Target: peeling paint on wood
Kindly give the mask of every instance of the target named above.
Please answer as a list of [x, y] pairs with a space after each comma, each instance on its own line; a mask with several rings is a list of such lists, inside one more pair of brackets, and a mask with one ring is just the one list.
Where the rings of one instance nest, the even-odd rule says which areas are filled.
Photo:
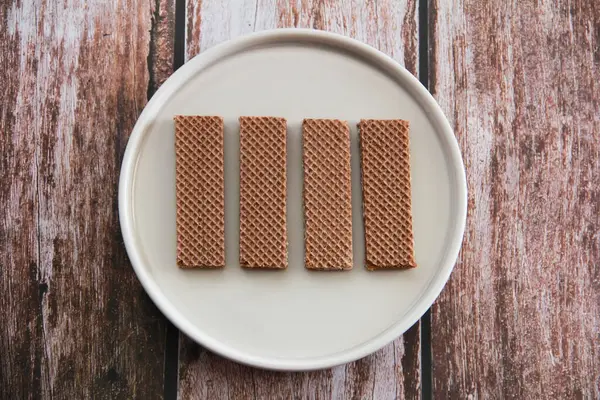
[[218, 356], [202, 348], [189, 339], [181, 336], [179, 398], [188, 399], [217, 399], [240, 398], [271, 399], [303, 399], [307, 398], [328, 399], [363, 399], [367, 398], [380, 399], [415, 399], [420, 398], [420, 350], [414, 344], [419, 342], [419, 327], [413, 327], [404, 336], [382, 350], [359, 361], [330, 369], [309, 372], [295, 373], [265, 371], [241, 365]]
[[267, 29], [296, 27], [325, 30], [355, 38], [386, 53], [415, 74], [418, 69], [418, 31], [417, 4], [416, 0], [385, 0], [358, 2], [349, 0], [333, 1], [302, 0], [290, 1], [279, 0], [275, 2], [264, 0], [187, 0], [186, 31], [186, 61], [200, 52], [237, 36]]
[[[162, 396], [165, 328], [164, 319], [146, 296], [127, 259], [117, 218], [117, 183], [121, 159], [128, 135], [150, 92], [168, 75], [172, 54], [168, 44], [170, 34], [163, 21], [170, 18], [167, 1], [150, 2], [133, 0], [76, 2], [24, 1], [0, 4], [0, 80], [4, 92], [0, 102], [0, 204], [0, 398], [156, 398]], [[159, 49], [150, 57], [151, 34]], [[170, 61], [162, 61], [167, 53]]]
[[[259, 399], [319, 398], [352, 399], [421, 398], [420, 379], [420, 325], [417, 324], [403, 336], [373, 355], [347, 365], [320, 371], [301, 373], [268, 372], [240, 365], [215, 355], [200, 347], [182, 334], [180, 342], [179, 399], [225, 398], [245, 398], [250, 394]], [[415, 74], [418, 69], [417, 5], [415, 0], [388, 0], [360, 2], [345, 0], [339, 2], [302, 0], [293, 2], [279, 1], [275, 3], [263, 0], [188, 0], [186, 22], [186, 60], [215, 45], [240, 35], [267, 29], [289, 27], [321, 29], [343, 34], [365, 42], [383, 51], [405, 66]]]
[[466, 163], [469, 192], [469, 215], [462, 253], [451, 280], [431, 312], [434, 398], [600, 398], [600, 99], [598, 81], [600, 74], [600, 8], [598, 2], [582, 0], [568, 2], [550, 1], [486, 2], [463, 0], [454, 2], [432, 1], [430, 18], [431, 64], [430, 87], [454, 126]]
[[151, 10], [151, 26], [149, 48], [147, 63], [149, 67], [148, 98], [150, 98], [154, 91], [173, 73], [174, 55], [175, 19], [175, 0], [155, 0]]

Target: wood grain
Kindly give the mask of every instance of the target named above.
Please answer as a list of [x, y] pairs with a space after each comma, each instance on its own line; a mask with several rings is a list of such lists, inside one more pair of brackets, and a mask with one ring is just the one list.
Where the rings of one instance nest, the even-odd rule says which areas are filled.
[[149, 70], [148, 87], [148, 98], [150, 98], [155, 90], [173, 73], [174, 58], [175, 24], [175, 12], [176, 0], [155, 0], [151, 6], [151, 23], [150, 38], [147, 62]]
[[600, 87], [600, 3], [586, 0], [552, 1], [486, 2], [464, 0], [452, 2], [436, 1], [431, 2], [430, 37], [432, 42], [430, 87], [453, 123], [465, 159], [470, 193], [468, 223], [462, 254], [450, 281], [432, 312], [433, 385], [435, 398], [587, 398], [600, 398]]
[[[353, 363], [331, 369], [306, 373], [281, 373], [264, 371], [240, 365], [208, 352], [183, 335], [180, 340], [179, 397], [183, 399], [222, 398], [246, 398], [249, 394], [258, 399], [320, 398], [353, 399], [420, 398], [420, 325], [417, 324], [403, 336], [373, 355]], [[186, 11], [186, 61], [205, 49], [234, 37], [255, 31], [280, 27], [299, 27], [329, 30], [359, 39], [387, 53], [415, 74], [418, 69], [417, 38], [417, 5], [415, 0], [399, 1], [387, 0], [360, 2], [345, 0], [336, 2], [303, 0], [293, 2], [279, 1], [275, 3], [263, 0], [188, 0]]]
[[0, 204], [0, 376], [0, 398], [156, 398], [162, 396], [165, 321], [144, 293], [129, 264], [121, 238], [117, 215], [117, 184], [121, 159], [128, 135], [149, 94], [168, 72], [167, 64], [173, 60], [168, 28], [173, 6], [166, 1], [123, 1], [53, 2], [24, 0], [12, 3], [0, 2], [0, 80], [4, 93], [0, 101]]
[[266, 371], [244, 366], [225, 359], [206, 350], [182, 334], [180, 341], [179, 398], [190, 399], [239, 399], [243, 398], [268, 399], [360, 399], [371, 398], [376, 399], [401, 398], [416, 399], [420, 398], [420, 368], [419, 325], [415, 325], [403, 336], [376, 353], [358, 361], [330, 369], [301, 373], [290, 373]]
[[359, 40], [385, 52], [416, 75], [418, 70], [418, 48], [417, 5], [416, 0], [384, 0], [359, 2], [350, 0], [333, 1], [313, 0], [304, 0], [290, 1], [278, 0], [277, 4], [266, 0], [187, 0], [186, 21], [186, 61], [200, 52], [237, 36], [267, 29], [296, 27], [320, 29], [342, 34]]

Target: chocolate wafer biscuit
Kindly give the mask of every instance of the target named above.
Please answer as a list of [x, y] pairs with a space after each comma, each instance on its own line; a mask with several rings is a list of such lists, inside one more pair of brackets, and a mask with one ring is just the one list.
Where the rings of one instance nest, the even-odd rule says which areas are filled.
[[240, 117], [240, 265], [247, 268], [272, 268], [279, 269], [287, 267], [286, 201], [286, 122], [285, 118], [267, 117]]
[[345, 121], [322, 119], [304, 119], [303, 126], [304, 201], [305, 227], [305, 267], [309, 269], [332, 270], [346, 270], [352, 268], [352, 218], [351, 195], [350, 138], [348, 125]]
[[363, 203], [363, 213], [365, 229], [366, 263], [368, 269], [411, 268], [416, 267], [413, 249], [413, 243], [409, 146], [409, 122], [401, 120], [368, 120], [360, 120], [359, 128], [360, 134]]
[[210, 268], [223, 267], [225, 262], [224, 223], [224, 145], [223, 118], [215, 116], [175, 116], [176, 184], [176, 220], [177, 242], [177, 265], [182, 268]]

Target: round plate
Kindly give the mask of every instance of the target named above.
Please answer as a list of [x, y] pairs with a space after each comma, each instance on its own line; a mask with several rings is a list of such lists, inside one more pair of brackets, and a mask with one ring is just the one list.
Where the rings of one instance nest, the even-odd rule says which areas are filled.
[[[198, 55], [173, 74], [152, 97], [134, 127], [123, 161], [119, 190], [120, 220], [127, 251], [140, 281], [157, 306], [181, 331], [205, 347], [234, 360], [269, 369], [301, 370], [323, 368], [358, 359], [386, 345], [410, 328], [432, 304], [449, 278], [460, 248], [466, 216], [466, 183], [463, 164], [455, 137], [439, 106], [417, 79], [386, 55], [360, 42], [331, 33], [296, 29], [261, 32], [233, 40]], [[410, 121], [413, 217], [417, 269], [402, 271], [367, 271], [364, 266], [364, 235], [361, 214], [360, 171], [356, 123], [362, 118], [402, 118]], [[226, 268], [219, 270], [180, 270], [176, 264], [174, 115], [223, 115], [225, 122]], [[347, 120], [351, 128], [354, 269], [335, 273], [307, 271], [303, 264], [303, 240], [301, 123], [304, 118], [330, 118]], [[239, 116], [284, 116], [288, 122], [288, 211], [289, 268], [282, 271], [249, 271], [238, 267], [239, 220]]]

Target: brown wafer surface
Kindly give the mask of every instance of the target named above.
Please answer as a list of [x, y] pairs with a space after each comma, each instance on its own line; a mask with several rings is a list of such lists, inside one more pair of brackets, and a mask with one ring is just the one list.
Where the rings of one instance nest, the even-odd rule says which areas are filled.
[[240, 117], [240, 265], [249, 268], [287, 268], [286, 198], [286, 122], [285, 118], [267, 117]]
[[332, 270], [346, 270], [352, 268], [352, 218], [351, 195], [350, 142], [349, 128], [346, 121], [322, 119], [304, 119], [303, 126], [304, 201], [305, 227], [305, 266], [309, 269]]
[[224, 223], [224, 145], [223, 118], [215, 116], [175, 116], [176, 181], [177, 265], [182, 268], [202, 267], [207, 268], [223, 267], [225, 262]]
[[359, 128], [360, 138], [363, 200], [363, 213], [365, 229], [366, 261], [369, 270], [392, 268], [412, 268], [417, 266], [414, 257], [413, 243], [409, 146], [409, 122], [401, 120], [368, 120], [360, 120]]

